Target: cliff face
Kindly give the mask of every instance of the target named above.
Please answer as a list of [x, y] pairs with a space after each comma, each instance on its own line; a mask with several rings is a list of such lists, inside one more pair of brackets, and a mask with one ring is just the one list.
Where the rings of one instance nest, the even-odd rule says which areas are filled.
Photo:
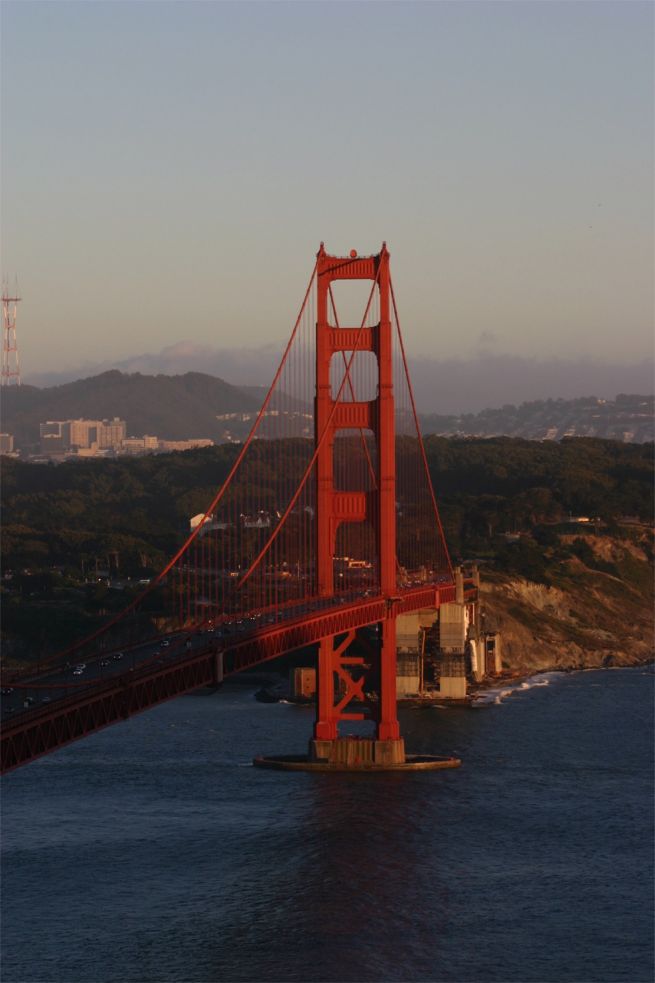
[[502, 655], [504, 667], [518, 672], [554, 669], [575, 669], [608, 666], [629, 666], [651, 661], [655, 652], [653, 601], [652, 533], [641, 531], [624, 540], [605, 536], [586, 536], [585, 540], [591, 549], [586, 563], [574, 556], [562, 563], [548, 585], [496, 572], [482, 572], [481, 594], [487, 630], [499, 630], [502, 634]]

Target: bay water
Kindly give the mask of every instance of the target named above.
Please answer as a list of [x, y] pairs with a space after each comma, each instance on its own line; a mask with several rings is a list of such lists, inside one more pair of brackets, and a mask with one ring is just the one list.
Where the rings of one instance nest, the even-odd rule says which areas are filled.
[[304, 752], [311, 732], [314, 708], [256, 702], [253, 687], [227, 683], [219, 692], [202, 691], [176, 700], [63, 749], [3, 778], [2, 788], [2, 983], [259, 983], [263, 981], [394, 981], [650, 983], [653, 973], [653, 670], [646, 667], [570, 674], [548, 674], [491, 692], [474, 708], [403, 707], [399, 716], [409, 752], [454, 753], [464, 760], [461, 769], [441, 772], [332, 775], [266, 771], [251, 767], [254, 755]]

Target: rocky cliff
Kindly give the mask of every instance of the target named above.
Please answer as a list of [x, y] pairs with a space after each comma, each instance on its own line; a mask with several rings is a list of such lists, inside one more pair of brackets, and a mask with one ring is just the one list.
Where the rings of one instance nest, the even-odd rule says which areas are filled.
[[[561, 562], [544, 584], [490, 570], [482, 572], [481, 595], [487, 630], [499, 630], [502, 634], [503, 665], [519, 673], [553, 669], [576, 669], [609, 666], [628, 666], [651, 661], [655, 651], [653, 596], [652, 530], [642, 528], [620, 538], [586, 535], [585, 561], [574, 555]], [[573, 541], [576, 537], [562, 537], [562, 542]]]

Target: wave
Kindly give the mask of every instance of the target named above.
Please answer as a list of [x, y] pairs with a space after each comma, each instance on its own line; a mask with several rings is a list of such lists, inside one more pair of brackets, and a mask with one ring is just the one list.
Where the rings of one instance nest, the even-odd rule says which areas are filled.
[[492, 688], [475, 695], [472, 700], [472, 706], [484, 706], [493, 704], [498, 705], [502, 703], [505, 699], [514, 694], [526, 691], [535, 688], [549, 686], [552, 679], [565, 674], [558, 672], [549, 672], [536, 675], [510, 686], [499, 688]]

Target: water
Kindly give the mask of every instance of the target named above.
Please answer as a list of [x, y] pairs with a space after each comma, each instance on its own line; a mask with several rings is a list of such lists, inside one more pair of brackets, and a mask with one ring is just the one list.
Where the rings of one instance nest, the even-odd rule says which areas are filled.
[[624, 981], [639, 983], [652, 980], [652, 715], [653, 673], [648, 668], [538, 677], [525, 687], [490, 694], [488, 704], [474, 709], [404, 709], [400, 719], [409, 750], [461, 755], [461, 770], [413, 774], [343, 775], [276, 773], [249, 767], [254, 754], [304, 750], [314, 714], [311, 708], [256, 703], [251, 691], [234, 686], [181, 698], [39, 761], [3, 779], [3, 983], [87, 983], [267, 981]]

